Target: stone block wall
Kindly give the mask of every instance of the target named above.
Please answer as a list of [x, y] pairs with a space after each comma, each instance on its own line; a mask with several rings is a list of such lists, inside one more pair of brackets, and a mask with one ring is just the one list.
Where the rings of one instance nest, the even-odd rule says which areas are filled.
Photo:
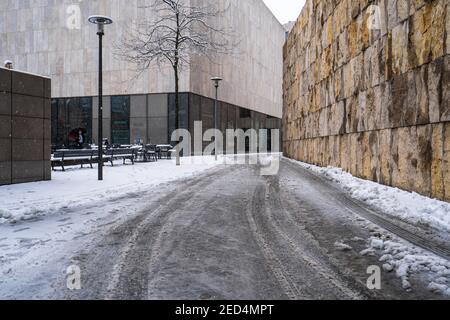
[[51, 83], [50, 79], [0, 68], [0, 185], [46, 180], [51, 180], [51, 167], [50, 163], [51, 145], [51, 108], [50, 99]]
[[317, 165], [340, 167], [356, 176], [450, 202], [450, 0], [309, 0], [289, 36], [284, 48], [284, 72], [283, 141], [285, 154], [289, 157]]

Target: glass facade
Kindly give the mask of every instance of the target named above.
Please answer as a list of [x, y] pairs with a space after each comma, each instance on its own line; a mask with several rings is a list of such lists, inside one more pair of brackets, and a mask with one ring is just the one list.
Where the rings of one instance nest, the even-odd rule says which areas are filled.
[[[145, 99], [133, 99], [129, 96], [111, 96], [110, 105], [104, 105], [104, 138], [108, 138], [110, 143], [120, 145], [132, 143], [131, 138], [131, 129], [136, 129], [136, 121], [132, 122], [130, 112], [133, 107], [134, 115], [138, 107], [145, 119], [139, 122], [139, 131], [149, 136], [141, 138], [148, 143], [163, 144], [170, 141], [171, 135], [175, 128], [175, 94], [151, 94]], [[83, 98], [65, 98], [52, 100], [52, 143], [55, 148], [68, 147], [68, 148], [77, 147], [77, 133], [82, 130], [84, 137], [84, 143], [91, 143], [96, 136], [97, 124], [93, 122], [93, 97]], [[218, 102], [217, 126], [225, 133], [225, 129], [281, 129], [281, 119], [275, 118], [253, 111], [223, 102]], [[193, 134], [194, 121], [202, 121], [203, 127], [203, 132], [214, 127], [214, 99], [190, 93], [180, 93], [180, 105], [179, 122], [180, 128], [187, 129]], [[268, 131], [268, 145], [270, 149], [271, 135]], [[140, 100], [139, 107], [135, 102]], [[210, 143], [204, 142], [205, 147]]]
[[74, 98], [52, 99], [52, 143], [55, 148], [66, 148], [81, 147], [79, 138], [80, 132], [83, 134], [82, 144], [86, 144], [91, 143], [92, 137], [92, 97], [84, 97], [82, 98]]
[[112, 96], [111, 99], [111, 143], [119, 145], [124, 144], [130, 144], [130, 96]]

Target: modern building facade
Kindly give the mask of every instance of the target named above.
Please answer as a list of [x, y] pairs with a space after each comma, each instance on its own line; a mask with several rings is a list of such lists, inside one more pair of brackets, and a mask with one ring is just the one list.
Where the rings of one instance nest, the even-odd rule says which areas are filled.
[[[104, 137], [114, 144], [126, 144], [141, 141], [145, 143], [167, 143], [175, 126], [174, 88], [173, 73], [170, 67], [150, 69], [136, 79], [135, 66], [119, 59], [114, 55], [114, 50], [125, 32], [135, 21], [154, 16], [151, 8], [141, 8], [141, 0], [88, 0], [50, 1], [19, 1], [8, 0], [0, 2], [0, 60], [12, 60], [16, 69], [46, 75], [52, 79], [52, 144], [70, 146], [72, 133], [82, 128], [88, 141], [98, 143], [96, 134], [98, 125], [97, 104], [98, 41], [95, 27], [87, 22], [88, 15], [97, 14], [112, 16], [115, 24], [107, 27], [104, 42]], [[219, 120], [220, 128], [264, 128], [271, 129], [280, 127], [282, 112], [282, 50], [286, 31], [261, 0], [185, 0], [197, 4], [217, 3], [225, 12], [215, 23], [232, 30], [236, 40], [237, 46], [234, 54], [217, 56], [214, 62], [201, 57], [191, 57], [191, 65], [183, 70], [180, 82], [181, 90], [180, 127], [192, 130], [194, 121], [203, 121], [204, 130], [214, 126], [214, 88], [210, 78], [215, 75], [225, 78], [220, 87]]]

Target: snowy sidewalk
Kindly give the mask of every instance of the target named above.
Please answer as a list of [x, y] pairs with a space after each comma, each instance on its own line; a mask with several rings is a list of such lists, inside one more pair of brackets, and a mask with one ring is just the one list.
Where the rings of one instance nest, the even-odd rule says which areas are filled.
[[65, 172], [57, 171], [52, 173], [51, 181], [4, 186], [0, 186], [0, 224], [28, 220], [54, 213], [62, 209], [70, 209], [82, 205], [87, 205], [96, 201], [112, 199], [131, 192], [138, 193], [157, 185], [192, 176], [214, 167], [219, 164], [211, 161], [198, 161], [192, 162], [190, 158], [186, 158], [182, 160], [182, 166], [176, 167], [174, 160], [162, 160], [155, 163], [137, 163], [133, 165], [124, 165], [112, 167], [104, 166], [104, 182], [97, 181], [97, 168], [91, 169], [81, 169], [77, 166], [71, 167]]
[[386, 186], [370, 181], [357, 178], [346, 172], [341, 169], [332, 167], [324, 168], [285, 158], [287, 160], [304, 168], [320, 174], [342, 186], [350, 195], [353, 198], [366, 203], [371, 206], [386, 214], [417, 226], [427, 226], [435, 229], [441, 232], [450, 233], [450, 203], [445, 202], [419, 195], [419, 194], [402, 190], [395, 188]]

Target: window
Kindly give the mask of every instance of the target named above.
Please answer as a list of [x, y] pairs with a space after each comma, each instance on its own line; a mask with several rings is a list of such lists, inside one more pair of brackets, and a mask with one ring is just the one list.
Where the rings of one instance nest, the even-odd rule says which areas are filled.
[[84, 135], [84, 139], [85, 143], [90, 143], [92, 139], [92, 97], [84, 97], [82, 98], [68, 98], [52, 99], [52, 144], [57, 148], [70, 148], [76, 146], [77, 142], [76, 140], [78, 132], [81, 130]]
[[111, 132], [112, 144], [130, 144], [130, 96], [112, 96], [111, 99]]

